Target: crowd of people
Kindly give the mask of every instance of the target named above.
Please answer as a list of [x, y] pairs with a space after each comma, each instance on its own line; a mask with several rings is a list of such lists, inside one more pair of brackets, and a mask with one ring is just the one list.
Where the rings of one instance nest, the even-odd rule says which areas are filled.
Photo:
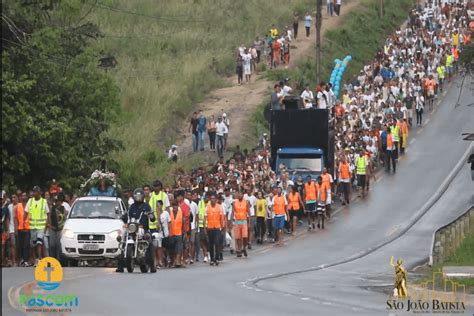
[[[284, 234], [293, 234], [306, 217], [308, 231], [325, 228], [325, 221], [331, 214], [331, 206], [336, 198], [344, 204], [350, 204], [352, 188], [358, 186], [361, 198], [368, 193], [371, 178], [377, 168], [382, 167], [388, 172], [396, 173], [396, 165], [399, 154], [403, 154], [407, 146], [410, 129], [414, 128], [414, 111], [417, 125], [422, 125], [423, 111], [432, 109], [434, 101], [455, 74], [460, 51], [472, 41], [467, 26], [465, 3], [450, 4], [446, 1], [435, 1], [411, 12], [408, 26], [390, 35], [374, 60], [365, 66], [353, 80], [347, 80], [341, 100], [335, 97], [330, 84], [321, 83], [312, 91], [308, 85], [300, 95], [305, 108], [329, 108], [335, 133], [335, 170], [324, 170], [317, 179], [294, 177], [282, 166], [277, 166], [278, 172], [271, 169], [269, 142], [265, 133], [253, 150], [241, 150], [238, 145], [232, 156], [227, 161], [223, 155], [230, 123], [225, 113], [218, 117], [205, 118], [202, 111], [193, 114], [189, 127], [192, 134], [194, 151], [204, 150], [205, 137], [208, 133], [210, 149], [218, 152], [219, 160], [212, 166], [194, 168], [192, 172], [179, 174], [173, 186], [164, 186], [159, 180], [143, 186], [146, 201], [156, 214], [159, 224], [150, 224], [150, 231], [159, 233], [156, 249], [156, 263], [159, 268], [191, 264], [200, 260], [217, 266], [223, 259], [223, 250], [226, 246], [238, 257], [247, 257], [254, 244], [273, 243], [283, 245]], [[76, 197], [63, 194], [56, 182], [42, 195], [38, 186], [29, 192], [17, 192], [8, 196], [2, 193], [2, 264], [6, 262], [6, 249], [11, 264], [31, 265], [41, 255], [57, 255], [57, 236], [64, 218]], [[272, 100], [272, 110], [284, 110], [284, 98], [293, 93], [288, 79], [275, 85]], [[26, 227], [25, 220], [32, 209], [44, 209], [48, 215], [47, 226], [42, 222]], [[134, 203], [131, 191], [126, 191], [123, 198], [130, 205]], [[44, 199], [47, 205], [37, 205]]]

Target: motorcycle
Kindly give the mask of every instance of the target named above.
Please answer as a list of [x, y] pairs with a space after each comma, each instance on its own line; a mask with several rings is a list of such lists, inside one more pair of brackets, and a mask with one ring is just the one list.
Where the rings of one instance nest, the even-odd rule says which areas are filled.
[[119, 248], [122, 252], [126, 268], [129, 273], [133, 273], [135, 265], [139, 265], [141, 273], [147, 273], [151, 267], [147, 257], [147, 253], [151, 240], [151, 235], [144, 232], [144, 228], [139, 224], [142, 216], [148, 216], [142, 211], [138, 220], [134, 218], [129, 218], [123, 237], [119, 236], [117, 238], [119, 242]]

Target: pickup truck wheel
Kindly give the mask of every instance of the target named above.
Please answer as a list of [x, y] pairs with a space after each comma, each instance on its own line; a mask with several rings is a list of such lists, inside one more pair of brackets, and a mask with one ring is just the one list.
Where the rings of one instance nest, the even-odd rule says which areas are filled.
[[133, 246], [129, 246], [128, 248], [127, 246], [126, 266], [127, 270], [129, 273], [133, 273], [135, 264], [134, 261], [133, 257], [134, 253], [134, 248]]

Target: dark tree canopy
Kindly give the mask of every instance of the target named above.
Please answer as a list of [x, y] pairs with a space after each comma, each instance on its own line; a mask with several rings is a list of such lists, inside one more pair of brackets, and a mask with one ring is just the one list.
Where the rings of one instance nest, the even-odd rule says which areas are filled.
[[3, 0], [2, 27], [2, 187], [10, 187], [29, 188], [34, 185], [44, 185], [53, 178], [59, 179], [66, 188], [75, 189], [82, 180], [98, 167], [101, 159], [111, 159], [109, 154], [120, 147], [120, 143], [108, 134], [108, 122], [114, 118], [119, 110], [119, 91], [114, 82], [100, 66], [101, 55], [91, 47], [91, 43], [101, 35], [97, 27], [89, 23], [82, 22], [91, 5], [87, 2], [72, 0], [27, 1]]

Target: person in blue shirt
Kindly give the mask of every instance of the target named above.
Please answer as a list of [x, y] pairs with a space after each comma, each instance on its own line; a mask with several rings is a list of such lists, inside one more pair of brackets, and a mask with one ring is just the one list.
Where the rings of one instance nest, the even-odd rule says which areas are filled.
[[387, 151], [387, 129], [385, 126], [385, 128], [381, 134], [380, 138], [381, 140], [381, 144], [382, 150], [380, 159], [384, 164], [386, 160], [385, 158], [387, 154], [386, 149]]
[[205, 116], [203, 115], [203, 111], [201, 110], [199, 111], [198, 122], [198, 140], [200, 151], [204, 151], [204, 141], [207, 128], [207, 120]]
[[116, 192], [114, 187], [107, 184], [105, 180], [104, 179], [100, 179], [98, 184], [97, 187], [93, 187], [89, 190], [88, 195], [91, 196], [116, 196]]
[[[145, 194], [142, 188], [138, 188], [134, 190], [133, 196], [134, 202], [130, 207], [127, 214], [126, 212], [122, 217], [123, 222], [127, 224], [131, 218], [139, 220], [139, 226], [144, 229], [144, 233], [149, 233], [149, 220], [153, 222], [156, 220], [151, 208], [149, 204], [144, 201]], [[150, 268], [151, 274], [156, 272], [154, 243], [150, 241], [146, 254], [146, 260]], [[124, 272], [125, 261], [124, 258], [119, 258], [118, 262], [118, 266], [116, 272]]]

